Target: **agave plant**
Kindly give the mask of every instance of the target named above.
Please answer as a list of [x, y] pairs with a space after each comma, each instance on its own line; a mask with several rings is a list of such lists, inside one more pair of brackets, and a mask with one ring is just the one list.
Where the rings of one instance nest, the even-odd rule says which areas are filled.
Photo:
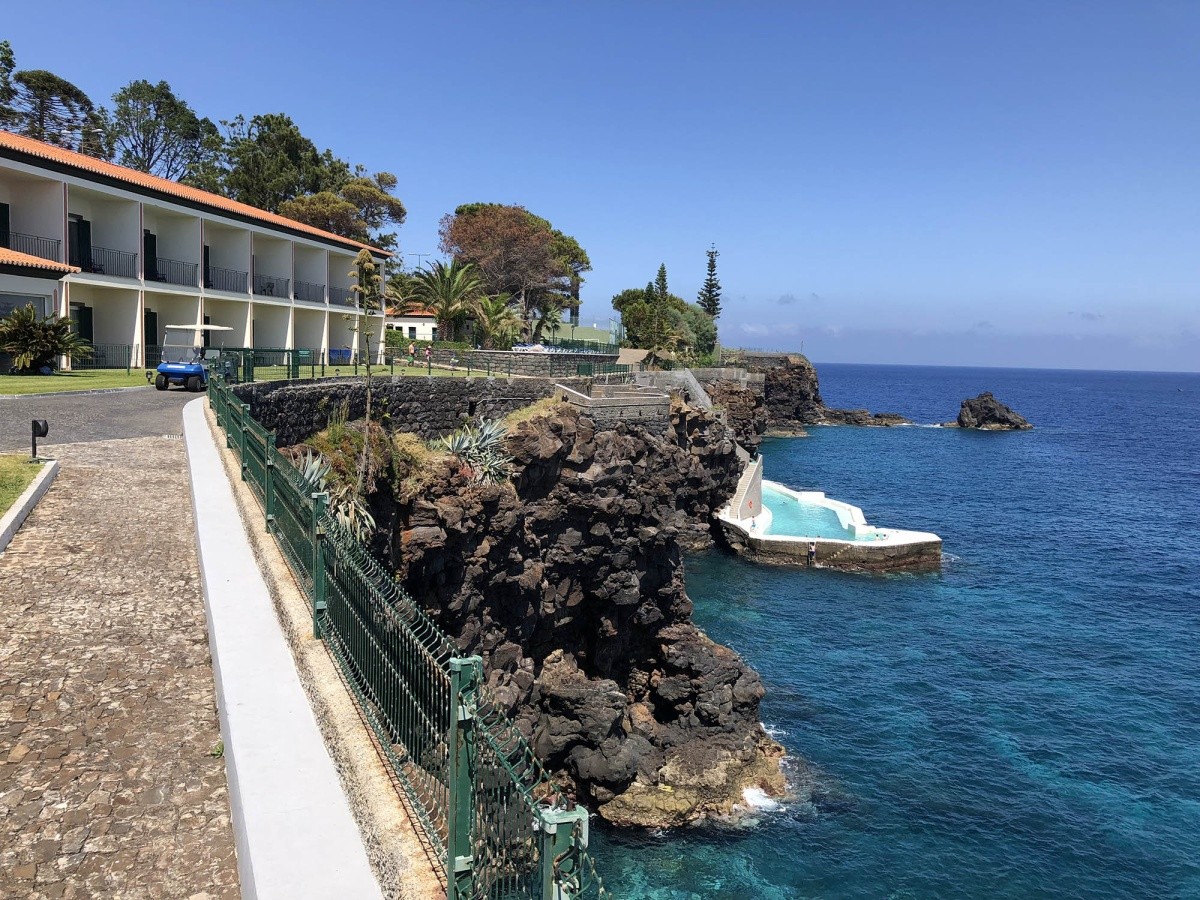
[[470, 470], [477, 482], [499, 483], [505, 481], [510, 473], [511, 457], [503, 450], [503, 441], [506, 433], [503, 424], [498, 420], [481, 420], [476, 428], [467, 427], [441, 440], [443, 448], [457, 457], [464, 467]]
[[302, 479], [316, 493], [327, 493], [329, 497], [329, 507], [335, 518], [355, 539], [364, 544], [370, 541], [375, 529], [375, 521], [363, 499], [350, 484], [329, 484], [332, 466], [323, 456], [308, 449], [298, 466]]

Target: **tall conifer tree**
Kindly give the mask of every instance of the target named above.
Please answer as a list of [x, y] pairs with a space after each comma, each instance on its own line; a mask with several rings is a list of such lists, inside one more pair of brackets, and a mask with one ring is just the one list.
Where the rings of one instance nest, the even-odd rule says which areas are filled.
[[698, 304], [702, 310], [715, 320], [719, 317], [721, 310], [721, 287], [716, 272], [716, 259], [720, 254], [713, 245], [706, 253], [708, 259], [706, 277], [697, 299]]

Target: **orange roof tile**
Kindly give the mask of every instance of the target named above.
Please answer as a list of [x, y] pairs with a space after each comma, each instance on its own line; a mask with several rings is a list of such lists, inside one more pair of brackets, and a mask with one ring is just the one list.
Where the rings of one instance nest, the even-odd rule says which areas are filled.
[[159, 177], [91, 157], [23, 136], [0, 130], [0, 149], [7, 149], [39, 158], [86, 173], [110, 178], [132, 186], [153, 191], [229, 213], [333, 241], [350, 248], [365, 249], [389, 258], [391, 253], [231, 199]]
[[64, 275], [81, 272], [78, 267], [5, 248], [0, 247], [0, 265], [6, 265], [36, 269], [54, 272]]
[[436, 312], [427, 308], [417, 308], [411, 309], [405, 312], [399, 312], [397, 308], [393, 307], [386, 312], [389, 317], [400, 318], [437, 318]]

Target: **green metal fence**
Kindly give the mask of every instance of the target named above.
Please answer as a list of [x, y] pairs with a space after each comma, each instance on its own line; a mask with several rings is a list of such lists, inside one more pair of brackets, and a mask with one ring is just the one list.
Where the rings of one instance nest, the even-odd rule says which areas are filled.
[[312, 605], [314, 635], [323, 639], [346, 679], [440, 861], [449, 900], [569, 900], [608, 897], [588, 852], [588, 816], [554, 786], [517, 728], [486, 689], [479, 657], [464, 657], [364, 547], [345, 530], [330, 511], [328, 495], [312, 492], [290, 460], [275, 447], [275, 437], [251, 417], [250, 408], [233, 394], [226, 379], [218, 375], [209, 380], [209, 402], [241, 466], [241, 473], [262, 505], [267, 524]]
[[122, 369], [126, 370], [127, 374], [131, 371], [132, 361], [135, 355], [135, 347], [131, 345], [117, 344], [98, 344], [94, 343], [89, 345], [93, 352], [87, 356], [78, 356], [70, 358], [70, 369], [75, 370], [111, 370]]

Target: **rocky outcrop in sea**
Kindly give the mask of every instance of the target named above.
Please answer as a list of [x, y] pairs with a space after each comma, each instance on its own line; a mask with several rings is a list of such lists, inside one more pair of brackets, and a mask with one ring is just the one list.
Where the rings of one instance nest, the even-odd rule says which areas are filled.
[[529, 739], [542, 762], [606, 819], [619, 825], [672, 826], [731, 811], [749, 786], [777, 795], [785, 789], [779, 765], [783, 750], [760, 725], [761, 678], [734, 651], [713, 642], [693, 624], [683, 576], [682, 548], [708, 543], [711, 514], [731, 496], [741, 473], [732, 429], [709, 412], [676, 405], [666, 436], [624, 423], [605, 430], [566, 405], [519, 425], [505, 445], [513, 458], [513, 477], [505, 484], [481, 484], [449, 462], [416, 480], [411, 472], [396, 470], [394, 550], [398, 577], [411, 595], [465, 651], [483, 656], [487, 682]]
[[995, 398], [991, 392], [983, 392], [976, 397], [963, 400], [956, 422], [947, 424], [953, 426], [983, 430], [1027, 430], [1033, 427], [1026, 419]]

